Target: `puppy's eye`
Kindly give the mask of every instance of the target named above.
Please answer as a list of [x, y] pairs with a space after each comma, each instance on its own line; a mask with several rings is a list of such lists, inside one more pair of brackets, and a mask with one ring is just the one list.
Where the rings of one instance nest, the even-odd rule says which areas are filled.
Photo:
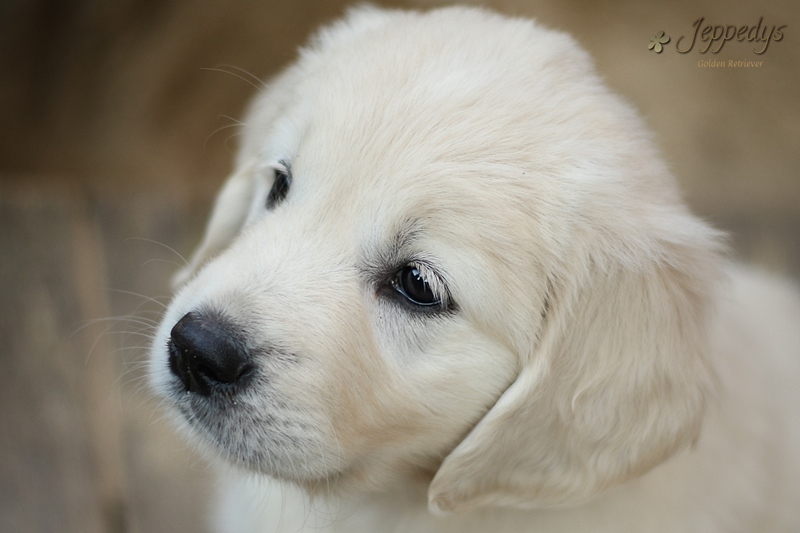
[[392, 280], [392, 286], [396, 291], [410, 302], [416, 305], [426, 307], [437, 306], [441, 305], [441, 298], [434, 292], [418, 267], [414, 265], [408, 265], [396, 272]]
[[275, 178], [271, 189], [267, 197], [266, 206], [267, 209], [272, 209], [282, 201], [286, 196], [289, 190], [291, 183], [291, 174], [289, 170], [275, 169]]

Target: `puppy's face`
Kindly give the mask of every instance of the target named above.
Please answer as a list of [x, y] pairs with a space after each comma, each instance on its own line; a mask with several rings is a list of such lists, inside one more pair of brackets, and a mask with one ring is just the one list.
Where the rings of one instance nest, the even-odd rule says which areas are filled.
[[705, 372], [697, 337], [710, 261], [711, 233], [678, 205], [671, 181], [642, 135], [636, 116], [602, 88], [586, 58], [566, 36], [476, 10], [449, 9], [426, 14], [361, 11], [320, 34], [310, 49], [257, 99], [248, 121], [237, 171], [221, 194], [206, 235], [157, 334], [151, 366], [154, 386], [176, 408], [187, 431], [240, 466], [308, 486], [358, 487], [379, 490], [399, 479], [435, 479], [430, 492], [433, 509], [448, 510], [471, 503], [542, 505], [579, 501], [656, 464], [697, 435]]
[[[256, 170], [249, 222], [228, 248], [198, 272], [180, 291], [165, 317], [157, 346], [156, 381], [180, 409], [192, 432], [210, 441], [240, 464], [295, 481], [312, 483], [354, 473], [375, 476], [377, 467], [422, 467], [430, 470], [514, 379], [517, 357], [489, 323], [475, 322], [472, 307], [502, 288], [490, 256], [493, 244], [453, 218], [455, 213], [430, 194], [439, 188], [444, 195], [449, 176], [433, 172], [423, 175], [385, 166], [383, 157], [370, 160], [320, 157], [331, 129], [309, 137], [292, 151], [265, 155], [264, 165]], [[214, 352], [238, 352], [216, 361]], [[236, 376], [222, 378], [231, 365]], [[207, 341], [204, 332], [224, 339]], [[466, 201], [476, 205], [479, 196]]]

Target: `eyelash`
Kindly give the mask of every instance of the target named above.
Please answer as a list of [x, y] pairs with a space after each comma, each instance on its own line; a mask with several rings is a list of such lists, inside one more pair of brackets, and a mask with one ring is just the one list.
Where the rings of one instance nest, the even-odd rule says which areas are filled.
[[274, 209], [277, 205], [283, 201], [288, 193], [292, 183], [292, 178], [290, 165], [285, 162], [281, 162], [286, 170], [274, 168], [274, 175], [275, 173], [273, 184], [268, 194], [266, 202], [266, 209]]
[[[415, 312], [430, 313], [453, 310], [455, 306], [444, 283], [441, 279], [429, 265], [421, 261], [409, 261], [399, 268], [395, 269], [388, 282], [388, 292], [393, 299]], [[415, 300], [420, 294], [412, 288], [403, 286], [404, 280], [415, 278], [423, 281], [433, 300], [431, 302]]]

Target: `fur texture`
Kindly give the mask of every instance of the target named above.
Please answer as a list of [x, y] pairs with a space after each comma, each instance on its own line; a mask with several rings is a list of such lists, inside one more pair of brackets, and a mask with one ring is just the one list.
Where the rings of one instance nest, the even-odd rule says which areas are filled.
[[[644, 125], [630, 107], [604, 87], [586, 54], [566, 35], [478, 9], [450, 8], [424, 13], [359, 9], [317, 34], [296, 63], [272, 81], [250, 110], [236, 171], [219, 196], [205, 238], [188, 268], [177, 276], [180, 289], [165, 316], [153, 350], [151, 373], [155, 388], [173, 405], [188, 435], [235, 467], [225, 476], [216, 524], [219, 532], [371, 531], [702, 532], [799, 531], [800, 521], [800, 303], [792, 286], [728, 265], [721, 256], [720, 235], [688, 212]], [[256, 365], [254, 382], [234, 396], [188, 394], [169, 370], [165, 348], [172, 326], [186, 313], [206, 309], [223, 314], [243, 331]], [[412, 264], [442, 303], [424, 310], [397, 293], [397, 272]], [[267, 198], [278, 173], [292, 175], [286, 199], [267, 209]]]

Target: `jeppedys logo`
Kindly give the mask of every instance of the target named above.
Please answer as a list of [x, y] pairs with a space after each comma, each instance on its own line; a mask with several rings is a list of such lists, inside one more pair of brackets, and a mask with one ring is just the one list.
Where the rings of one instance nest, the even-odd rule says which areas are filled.
[[[692, 25], [695, 29], [691, 42], [686, 49], [681, 49], [681, 42], [684, 37], [679, 38], [676, 44], [676, 51], [684, 54], [690, 52], [694, 47], [699, 38], [702, 43], [706, 43], [705, 48], [699, 49], [700, 53], [705, 53], [710, 50], [714, 53], [719, 53], [727, 42], [735, 39], [740, 42], [744, 41], [762, 43], [751, 48], [753, 52], [760, 55], [766, 52], [771, 41], [781, 41], [783, 37], [782, 31], [787, 25], [775, 26], [763, 25], [763, 17], [759, 18], [758, 24], [751, 26], [740, 26], [704, 25], [705, 18], [701, 17]], [[719, 44], [716, 48], [712, 48], [715, 44]]]
[[[706, 21], [705, 17], [701, 17], [692, 24], [693, 30], [689, 37], [683, 35], [676, 40], [675, 49], [679, 54], [687, 54], [694, 50], [704, 54], [709, 51], [714, 54], [718, 54], [729, 41], [752, 43], [750, 47], [753, 53], [760, 55], [766, 53], [771, 43], [781, 41], [784, 36], [784, 30], [788, 25], [773, 25], [765, 24], [762, 16], [755, 25], [727, 25], [711, 24]], [[661, 53], [665, 47], [672, 39], [662, 31], [660, 31], [651, 37], [648, 49]]]

